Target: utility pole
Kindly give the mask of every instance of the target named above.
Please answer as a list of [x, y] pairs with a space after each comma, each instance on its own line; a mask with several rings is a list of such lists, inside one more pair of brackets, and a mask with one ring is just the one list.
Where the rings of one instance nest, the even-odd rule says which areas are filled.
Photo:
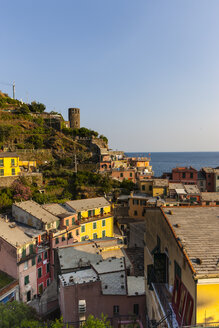
[[12, 85], [13, 87], [13, 99], [15, 99], [15, 81], [14, 80]]
[[74, 157], [75, 157], [75, 173], [77, 173], [77, 158], [76, 153]]

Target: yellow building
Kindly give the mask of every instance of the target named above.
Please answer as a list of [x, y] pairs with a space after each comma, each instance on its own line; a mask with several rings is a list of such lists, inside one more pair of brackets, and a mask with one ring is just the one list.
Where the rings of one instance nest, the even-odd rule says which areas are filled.
[[154, 197], [160, 196], [161, 197], [167, 196], [169, 192], [169, 183], [168, 179], [144, 179], [146, 180], [142, 180], [138, 183], [140, 191], [143, 193], [145, 193]]
[[112, 214], [111, 205], [104, 197], [97, 197], [99, 198], [81, 199], [82, 200], [69, 201], [65, 203], [69, 210], [74, 210], [77, 214], [78, 222], [79, 220], [81, 228], [80, 232], [81, 240], [92, 239], [107, 237], [113, 237], [114, 233], [113, 232], [113, 222], [114, 222]]
[[[175, 207], [170, 209], [166, 208], [148, 208], [146, 212], [145, 255], [146, 298], [148, 307], [149, 319], [158, 321], [166, 315], [166, 323], [169, 325], [174, 317], [178, 323], [179, 327], [190, 325], [208, 325], [219, 321], [219, 223], [219, 207], [202, 207], [196, 206], [194, 207]], [[172, 316], [168, 315], [173, 310], [174, 312]]]
[[19, 158], [17, 154], [8, 152], [3, 152], [1, 153], [0, 154], [0, 177], [7, 176], [15, 176], [19, 175], [20, 171], [19, 162]]

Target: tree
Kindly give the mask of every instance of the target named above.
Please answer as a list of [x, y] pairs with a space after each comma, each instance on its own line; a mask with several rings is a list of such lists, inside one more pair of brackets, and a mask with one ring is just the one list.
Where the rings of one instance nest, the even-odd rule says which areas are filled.
[[15, 201], [22, 201], [30, 199], [31, 195], [32, 195], [30, 187], [23, 185], [21, 181], [15, 181], [12, 186], [12, 190], [14, 195], [14, 197], [13, 197]]
[[22, 106], [18, 108], [17, 108], [16, 112], [20, 114], [29, 114], [30, 113], [30, 109], [29, 109], [28, 105], [24, 104], [22, 104]]
[[33, 135], [26, 139], [27, 142], [33, 145], [35, 149], [39, 149], [43, 148], [44, 143], [43, 142], [43, 137], [39, 135]]
[[107, 316], [104, 316], [102, 313], [101, 318], [102, 319], [96, 318], [92, 315], [89, 315], [84, 325], [83, 324], [83, 328], [111, 328], [110, 322], [111, 321], [107, 320]]
[[37, 113], [41, 113], [45, 111], [46, 107], [44, 104], [34, 101], [33, 100], [29, 106], [30, 111], [33, 112]]
[[[36, 322], [37, 318], [35, 310], [29, 307], [23, 303], [15, 301], [11, 302], [9, 302], [5, 304], [1, 303], [0, 304], [0, 328], [4, 328], [29, 327], [33, 328], [34, 327], [32, 323]], [[38, 326], [34, 326], [39, 328], [39, 323], [38, 322]], [[27, 324], [28, 322], [28, 325], [24, 325]]]

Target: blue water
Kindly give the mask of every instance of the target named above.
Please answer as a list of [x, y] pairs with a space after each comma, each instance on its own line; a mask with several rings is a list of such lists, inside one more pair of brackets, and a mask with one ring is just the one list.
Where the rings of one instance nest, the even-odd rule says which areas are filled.
[[172, 168], [179, 166], [191, 166], [198, 170], [204, 167], [219, 167], [219, 152], [157, 152], [147, 153], [142, 153], [134, 152], [132, 153], [126, 153], [127, 156], [142, 157], [146, 156], [151, 158], [150, 164], [152, 165], [155, 176], [161, 176], [165, 172], [171, 172]]

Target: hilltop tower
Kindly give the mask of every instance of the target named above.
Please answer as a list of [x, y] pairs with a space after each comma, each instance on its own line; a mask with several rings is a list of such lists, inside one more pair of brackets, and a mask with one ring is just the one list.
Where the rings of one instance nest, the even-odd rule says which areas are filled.
[[69, 108], [68, 111], [68, 115], [70, 124], [70, 128], [78, 128], [79, 130], [80, 126], [80, 109], [78, 108]]

